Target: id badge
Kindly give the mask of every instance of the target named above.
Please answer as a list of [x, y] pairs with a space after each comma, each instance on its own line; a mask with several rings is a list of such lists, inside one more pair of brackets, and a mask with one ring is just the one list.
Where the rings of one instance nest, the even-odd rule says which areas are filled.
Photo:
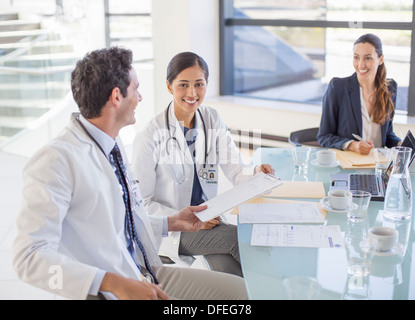
[[202, 168], [199, 172], [199, 176], [205, 184], [217, 184], [218, 182], [218, 174], [217, 165], [216, 165], [210, 164], [212, 165], [207, 165], [206, 168]]
[[139, 205], [143, 202], [141, 192], [139, 186], [139, 181], [131, 171], [132, 170], [127, 169], [127, 181], [130, 193], [132, 193], [134, 197], [135, 201], [136, 204]]
[[134, 196], [139, 203], [141, 203], [142, 202], [142, 198], [141, 193], [139, 187], [139, 181], [137, 180], [133, 180], [131, 183], [131, 188], [133, 192]]

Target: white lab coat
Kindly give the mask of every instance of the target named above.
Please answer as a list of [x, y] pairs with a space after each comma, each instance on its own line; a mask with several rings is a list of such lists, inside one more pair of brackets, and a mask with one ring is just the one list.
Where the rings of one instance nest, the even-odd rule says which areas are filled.
[[[20, 279], [44, 290], [72, 299], [85, 299], [98, 269], [119, 274], [123, 276], [141, 280], [141, 275], [126, 247], [124, 227], [125, 208], [118, 181], [108, 160], [93, 141], [88, 137], [73, 117], [68, 127], [56, 138], [34, 155], [24, 170], [23, 202], [17, 222], [17, 235], [14, 245], [14, 267]], [[161, 262], [157, 254], [156, 244], [162, 234], [162, 221], [153, 217], [150, 222], [142, 204], [135, 214], [137, 230], [152, 265], [157, 267]], [[141, 201], [139, 193], [136, 200]], [[117, 142], [122, 150], [121, 142]]]
[[[185, 207], [190, 205], [193, 185], [194, 168], [192, 155], [187, 144], [181, 127], [174, 113], [173, 102], [169, 109], [169, 130], [166, 129], [166, 109], [155, 116], [145, 129], [136, 136], [133, 147], [132, 169], [141, 183], [141, 190], [145, 206], [149, 215], [164, 216], [170, 215]], [[228, 179], [235, 185], [251, 177], [254, 169], [250, 164], [244, 163], [240, 153], [233, 140], [225, 124], [215, 109], [201, 105], [200, 110], [204, 119], [207, 131], [207, 146], [208, 154], [207, 167], [213, 165], [217, 174], [219, 164]], [[162, 239], [159, 254], [168, 257], [179, 265], [188, 265], [193, 262], [193, 257], [185, 256], [179, 256], [178, 252], [180, 239], [180, 232], [169, 232], [169, 237]], [[195, 160], [198, 174], [203, 167], [205, 155], [204, 150], [205, 141], [203, 125], [200, 115], [196, 111], [196, 127], [198, 134], [195, 143], [195, 149], [196, 153]], [[214, 183], [205, 183], [206, 180], [199, 177], [200, 184], [207, 199], [215, 197], [218, 191], [218, 185]], [[169, 141], [169, 151], [172, 157], [167, 157], [166, 142], [171, 137], [175, 137], [180, 149], [172, 147], [173, 141]], [[174, 159], [182, 159], [185, 174], [183, 183], [183, 167]], [[173, 161], [175, 170], [171, 164]]]

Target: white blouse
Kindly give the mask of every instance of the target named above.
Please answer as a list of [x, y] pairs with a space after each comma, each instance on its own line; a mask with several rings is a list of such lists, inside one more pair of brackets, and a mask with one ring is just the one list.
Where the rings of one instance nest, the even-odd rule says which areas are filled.
[[362, 95], [362, 88], [360, 88], [361, 111], [362, 115], [362, 124], [363, 134], [362, 138], [367, 141], [368, 140], [372, 140], [375, 148], [383, 147], [382, 146], [381, 125], [373, 122], [373, 117], [368, 114], [367, 108]]
[[[362, 92], [362, 88], [360, 86], [361, 115], [362, 113], [362, 131], [363, 129], [362, 137], [365, 141], [372, 140], [375, 148], [382, 147], [381, 125], [373, 122], [373, 117], [369, 116], [366, 105], [363, 98]], [[346, 150], [350, 143], [355, 140], [350, 140], [342, 145], [342, 150]]]

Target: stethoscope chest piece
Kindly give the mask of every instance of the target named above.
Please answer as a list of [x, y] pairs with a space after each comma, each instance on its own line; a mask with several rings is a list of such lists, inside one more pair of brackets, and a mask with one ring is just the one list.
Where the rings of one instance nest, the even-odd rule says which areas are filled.
[[[204, 158], [203, 169], [199, 170], [198, 174], [200, 178], [207, 180], [214, 179], [217, 181], [217, 177], [216, 171], [212, 172], [206, 169], [207, 153], [207, 132], [205, 122], [202, 115], [201, 111], [198, 109], [199, 114], [203, 125], [205, 142]], [[176, 161], [170, 163], [171, 168], [173, 172], [173, 176], [177, 184], [181, 184], [186, 180], [185, 175], [184, 159], [181, 158], [177, 159], [173, 159]], [[181, 154], [184, 154], [184, 150], [181, 149], [179, 143], [175, 137], [173, 137], [170, 131], [169, 112], [171, 103], [167, 106], [165, 119], [166, 127], [169, 132], [169, 137], [166, 141], [166, 152], [169, 157], [173, 156], [170, 147], [175, 144]], [[179, 165], [180, 169], [176, 169]], [[176, 162], [180, 160], [180, 163]], [[172, 161], [172, 159], [169, 160]]]

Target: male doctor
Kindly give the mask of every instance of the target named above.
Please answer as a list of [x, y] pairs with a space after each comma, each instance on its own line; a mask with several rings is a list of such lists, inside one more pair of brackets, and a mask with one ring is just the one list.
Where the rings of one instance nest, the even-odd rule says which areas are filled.
[[138, 184], [147, 182], [136, 180], [129, 169], [118, 134], [122, 127], [135, 123], [134, 111], [141, 97], [138, 91], [139, 84], [132, 62], [132, 52], [128, 50], [114, 47], [91, 52], [78, 62], [72, 74], [71, 84], [73, 96], [80, 109], [80, 114], [73, 114], [69, 124], [58, 137], [54, 139], [34, 155], [24, 170], [23, 204], [17, 221], [17, 235], [14, 245], [14, 267], [20, 279], [47, 291], [72, 299], [98, 298], [139, 299], [167, 299], [171, 297], [182, 299], [247, 299], [243, 279], [229, 274], [197, 269], [164, 267], [157, 254], [159, 242], [170, 231], [198, 231], [203, 223], [193, 214], [207, 208], [203, 206], [190, 206], [167, 218], [148, 216], [143, 207]]

